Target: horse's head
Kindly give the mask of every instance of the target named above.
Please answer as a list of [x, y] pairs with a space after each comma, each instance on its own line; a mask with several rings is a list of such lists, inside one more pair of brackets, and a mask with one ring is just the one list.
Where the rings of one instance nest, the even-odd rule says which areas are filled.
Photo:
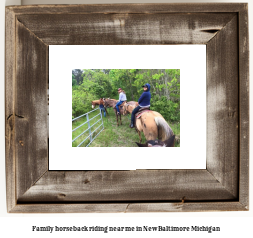
[[95, 108], [96, 105], [94, 101], [92, 101], [91, 105], [92, 103], [92, 108]]
[[171, 136], [168, 140], [163, 141], [157, 140], [150, 140], [145, 143], [146, 144], [141, 144], [137, 142], [134, 142], [140, 147], [174, 147], [175, 135]]
[[[124, 115], [129, 114], [127, 113], [131, 114], [133, 110], [136, 106], [136, 103], [131, 101], [129, 102], [128, 103], [123, 106], [123, 114], [124, 112], [126, 113], [122, 115]], [[124, 106], [126, 105], [126, 109]]]

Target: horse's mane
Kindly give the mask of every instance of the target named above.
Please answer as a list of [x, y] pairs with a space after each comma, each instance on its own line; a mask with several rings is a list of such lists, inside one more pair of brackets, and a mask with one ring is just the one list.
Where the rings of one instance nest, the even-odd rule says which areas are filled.
[[119, 100], [108, 98], [104, 99], [107, 100], [114, 101], [118, 101]]
[[115, 103], [119, 100], [113, 99], [106, 99], [109, 101], [114, 103], [115, 101]]
[[[130, 101], [128, 102], [123, 106], [128, 108], [129, 107], [131, 107], [132, 111], [136, 106], [137, 108], [138, 103], [134, 101]], [[128, 112], [130, 113], [129, 110]]]

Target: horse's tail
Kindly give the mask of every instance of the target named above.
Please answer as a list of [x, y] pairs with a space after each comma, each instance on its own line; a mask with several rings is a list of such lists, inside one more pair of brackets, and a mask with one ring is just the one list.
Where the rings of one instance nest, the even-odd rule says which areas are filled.
[[155, 117], [155, 121], [158, 128], [158, 139], [163, 141], [168, 139], [175, 134], [173, 132], [172, 130], [168, 124], [165, 120], [164, 118], [160, 117]]

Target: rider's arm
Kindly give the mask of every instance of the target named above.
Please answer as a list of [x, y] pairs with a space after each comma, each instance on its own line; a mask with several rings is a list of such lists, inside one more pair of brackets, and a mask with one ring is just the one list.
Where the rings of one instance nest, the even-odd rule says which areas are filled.
[[139, 105], [140, 104], [144, 98], [145, 97], [144, 94], [143, 92], [138, 101]]

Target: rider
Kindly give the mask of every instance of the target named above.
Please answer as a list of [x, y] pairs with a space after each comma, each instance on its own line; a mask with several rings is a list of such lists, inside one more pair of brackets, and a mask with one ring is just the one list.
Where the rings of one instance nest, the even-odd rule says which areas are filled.
[[118, 90], [119, 96], [119, 100], [116, 105], [117, 113], [118, 114], [120, 114], [119, 110], [119, 106], [125, 101], [127, 100], [126, 95], [124, 91], [124, 89], [123, 91], [120, 87]]
[[135, 115], [141, 107], [142, 108], [149, 108], [150, 106], [151, 93], [150, 92], [150, 84], [146, 83], [146, 84], [141, 87], [143, 87], [143, 91], [144, 91], [140, 97], [138, 101], [139, 105], [139, 106], [136, 107], [132, 112], [131, 119], [131, 123], [130, 128], [133, 128], [134, 126]]
[[104, 101], [101, 97], [99, 101], [99, 106], [100, 110], [104, 112], [104, 117], [106, 117], [106, 112], [104, 106]]

